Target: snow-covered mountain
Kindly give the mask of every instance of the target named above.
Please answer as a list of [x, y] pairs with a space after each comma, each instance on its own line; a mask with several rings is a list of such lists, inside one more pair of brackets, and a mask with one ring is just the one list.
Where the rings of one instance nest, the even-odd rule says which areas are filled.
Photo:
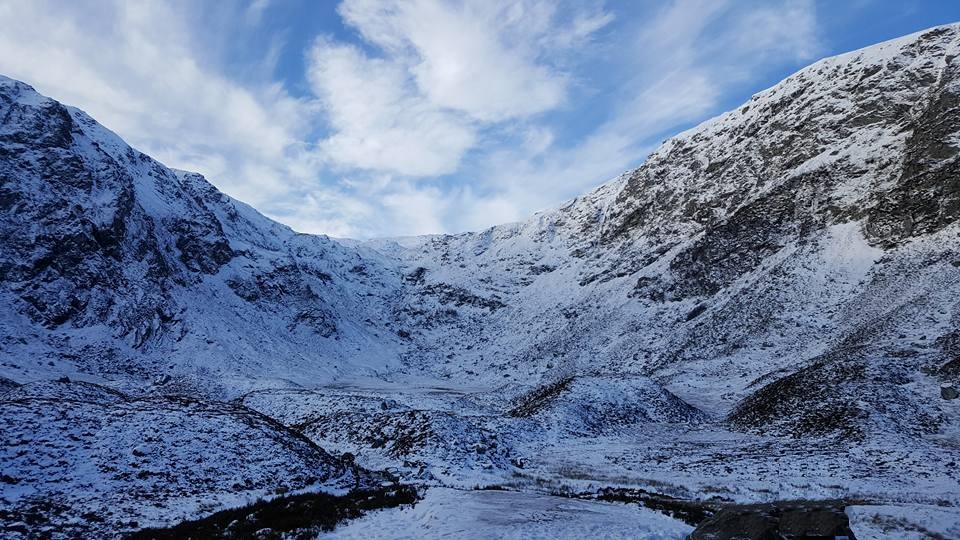
[[409, 361], [443, 377], [538, 379], [565, 372], [635, 374], [653, 378], [687, 401], [746, 427], [799, 434], [863, 430], [877, 422], [911, 433], [934, 433], [944, 420], [939, 399], [939, 382], [957, 371], [960, 277], [960, 178], [957, 155], [960, 150], [960, 78], [958, 28], [954, 24], [818, 62], [757, 95], [741, 107], [666, 141], [641, 167], [556, 210], [540, 214], [528, 221], [469, 234], [415, 239], [392, 251], [407, 266], [406, 306], [416, 347]]
[[[28, 389], [63, 376], [98, 384], [96, 392], [69, 385], [83, 407], [108, 408], [125, 417], [142, 414], [173, 394], [194, 394], [216, 417], [261, 413], [332, 452], [351, 452], [368, 468], [392, 468], [420, 482], [462, 487], [495, 484], [518, 490], [588, 491], [601, 486], [629, 487], [685, 499], [731, 499], [847, 497], [890, 502], [955, 505], [960, 447], [960, 401], [941, 398], [941, 386], [960, 383], [960, 25], [948, 25], [817, 62], [727, 113], [668, 140], [639, 167], [560, 208], [477, 233], [359, 242], [298, 234], [222, 194], [198, 175], [167, 168], [130, 147], [81, 111], [42, 97], [24, 83], [0, 78], [0, 378], [0, 405], [20, 414], [56, 414]], [[51, 493], [42, 470], [29, 469], [0, 493], [11, 504]], [[228, 410], [205, 400], [237, 398]]]
[[29, 85], [0, 78], [3, 121], [0, 127], [3, 252], [0, 257], [3, 302], [2, 337], [5, 354], [2, 373], [19, 381], [48, 375], [84, 373], [119, 382], [143, 382], [167, 375], [206, 392], [233, 391], [251, 384], [282, 384], [283, 380], [330, 380], [339, 372], [380, 371], [390, 366], [399, 337], [384, 324], [383, 310], [400, 287], [400, 279], [375, 252], [344, 247], [328, 238], [298, 234], [218, 192], [199, 175], [171, 170], [132, 148], [80, 111], [40, 96]]

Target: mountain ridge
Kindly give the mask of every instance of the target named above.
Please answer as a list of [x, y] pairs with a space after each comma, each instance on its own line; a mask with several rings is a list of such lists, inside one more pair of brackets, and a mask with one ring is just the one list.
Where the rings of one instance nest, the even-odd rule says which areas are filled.
[[[10, 209], [28, 208], [24, 191], [5, 189], [8, 245], [26, 249], [25, 244], [12, 241], [30, 220], [60, 228], [68, 221], [74, 231], [35, 236], [53, 243], [1, 266], [5, 284], [29, 282], [31, 290], [15, 292], [21, 312], [47, 330], [107, 323], [135, 356], [157, 346], [176, 351], [185, 338], [202, 351], [214, 329], [190, 329], [184, 317], [203, 309], [173, 296], [198, 285], [223, 303], [207, 320], [251, 305], [284, 322], [259, 322], [290, 333], [282, 339], [257, 338], [298, 358], [312, 345], [282, 346], [284, 340], [306, 328], [322, 347], [309, 363], [337, 364], [320, 379], [351, 371], [351, 365], [383, 365], [369, 372], [401, 372], [454, 363], [464, 373], [517, 372], [541, 348], [560, 358], [583, 344], [567, 344], [569, 337], [523, 342], [530, 351], [494, 365], [481, 354], [487, 342], [512, 338], [510, 328], [528, 326], [548, 335], [558, 314], [561, 332], [590, 333], [608, 340], [608, 333], [577, 330], [577, 307], [550, 299], [554, 286], [568, 288], [582, 302], [618, 300], [594, 315], [612, 318], [611, 308], [655, 312], [666, 306], [684, 308], [684, 322], [696, 322], [710, 307], [697, 299], [721, 298], [752, 269], [787, 253], [794, 241], [848, 222], [859, 222], [865, 249], [894, 247], [912, 237], [934, 233], [955, 221], [960, 203], [955, 184], [956, 148], [942, 141], [959, 129], [954, 114], [926, 122], [952, 106], [957, 25], [947, 25], [820, 61], [752, 97], [748, 103], [669, 139], [637, 168], [556, 209], [536, 214], [526, 222], [497, 226], [479, 232], [406, 239], [404, 247], [392, 240], [337, 241], [295, 233], [220, 193], [199, 175], [166, 169], [135, 150], [77, 109], [65, 108], [6, 78], [5, 152], [27, 171], [51, 163], [32, 183], [55, 180], [88, 207], [59, 208], [61, 200], [41, 199], [43, 212], [54, 208], [60, 221], [19, 216]], [[942, 193], [924, 204], [906, 177], [925, 178]], [[147, 285], [136, 289], [128, 310], [111, 304], [123, 298], [102, 287], [131, 287], [134, 279]], [[649, 374], [674, 361], [662, 358], [614, 368]], [[547, 319], [514, 307], [508, 298], [519, 294], [522, 302], [553, 314]], [[550, 378], [547, 359], [533, 360], [528, 375]], [[228, 351], [241, 364], [268, 351]], [[248, 329], [255, 316], [244, 315], [223, 324]], [[371, 362], [360, 349], [373, 345], [386, 352]], [[62, 259], [81, 262], [73, 268], [95, 265], [75, 276]], [[101, 357], [120, 353], [87, 344]], [[125, 276], [129, 268], [147, 264], [139, 276]], [[880, 158], [900, 147], [904, 159]], [[881, 181], [899, 166], [901, 180]], [[65, 295], [67, 282], [79, 293]], [[92, 263], [83, 253], [101, 254]], [[635, 281], [623, 298], [627, 279]], [[449, 341], [464, 345], [451, 352]], [[731, 140], [735, 150], [717, 144]], [[48, 154], [66, 151], [70, 159]], [[192, 365], [202, 373], [211, 365]], [[31, 109], [45, 112], [28, 119]], [[616, 321], [629, 332], [630, 322]], [[222, 374], [232, 368], [212, 366]]]

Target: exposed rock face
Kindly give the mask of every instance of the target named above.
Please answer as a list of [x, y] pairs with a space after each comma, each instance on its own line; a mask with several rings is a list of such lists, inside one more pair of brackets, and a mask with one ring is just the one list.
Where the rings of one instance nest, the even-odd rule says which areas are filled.
[[[958, 196], [960, 28], [953, 24], [815, 63], [741, 106], [667, 141], [639, 168], [557, 210], [543, 213], [524, 223], [497, 227], [480, 233], [408, 241], [399, 253], [429, 283], [453, 284], [481, 296], [497, 294], [507, 306], [458, 329], [457, 337], [422, 330], [417, 336], [422, 358], [442, 351], [431, 363], [439, 372], [537, 376], [561, 369], [640, 373], [655, 378], [683, 398], [713, 411], [729, 411], [734, 426], [780, 432], [853, 434], [890, 428], [908, 433], [936, 431], [944, 417], [932, 399], [939, 380], [927, 374], [956, 358], [933, 343], [958, 327]], [[425, 299], [419, 312], [431, 312]]]
[[[83, 327], [112, 318], [118, 334], [144, 336], [154, 319], [169, 319], [177, 307], [166, 294], [176, 275], [154, 234], [155, 221], [136, 215], [133, 179], [128, 169], [116, 163], [106, 151], [83, 136], [81, 125], [62, 104], [37, 98], [28, 86], [7, 82], [0, 97], [5, 115], [0, 140], [3, 213], [2, 232], [4, 247], [0, 275], [16, 297], [19, 309], [33, 321], [53, 330], [69, 321]], [[115, 292], [128, 289], [140, 300], [133, 306]], [[140, 162], [141, 156], [131, 151], [123, 157]], [[158, 165], [155, 172], [164, 173]]]
[[[78, 370], [141, 380], [169, 370], [205, 377], [222, 370], [241, 377], [286, 376], [299, 371], [327, 379], [348, 364], [341, 361], [358, 354], [358, 344], [376, 339], [389, 349], [391, 330], [384, 329], [381, 314], [384, 297], [393, 295], [399, 278], [380, 264], [378, 255], [344, 247], [326, 238], [299, 235], [221, 194], [199, 175], [171, 170], [133, 149], [81, 112], [43, 97], [24, 84], [3, 78], [0, 82], [0, 222], [0, 291], [8, 308], [3, 339], [24, 354], [67, 365], [42, 371]], [[361, 263], [370, 269], [364, 276], [348, 271]], [[289, 359], [278, 364], [266, 359], [280, 353]], [[388, 356], [377, 368], [390, 364]]]

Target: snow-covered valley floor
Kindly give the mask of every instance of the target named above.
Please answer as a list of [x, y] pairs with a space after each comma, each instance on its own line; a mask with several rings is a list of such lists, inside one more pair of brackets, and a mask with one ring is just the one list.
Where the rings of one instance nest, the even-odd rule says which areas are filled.
[[[516, 415], [516, 405], [527, 395], [511, 384], [496, 388], [454, 387], [421, 379], [391, 383], [357, 380], [350, 383], [313, 389], [258, 391], [241, 398], [243, 404], [280, 420], [331, 451], [353, 453], [364, 468], [389, 470], [426, 491], [426, 497], [412, 509], [392, 509], [369, 515], [334, 532], [334, 537], [459, 537], [469, 530], [482, 537], [582, 537], [603, 524], [605, 537], [684, 538], [693, 528], [672, 511], [671, 502], [695, 501], [711, 512], [730, 504], [801, 500], [845, 500], [862, 502], [855, 527], [874, 531], [879, 525], [862, 517], [874, 505], [887, 505], [913, 516], [912, 520], [886, 520], [881, 524], [891, 530], [953, 530], [959, 523], [960, 447], [956, 434], [889, 443], [894, 434], [881, 432], [856, 441], [834, 436], [802, 439], [742, 433], [704, 414], [681, 422], [658, 419], [654, 410], [640, 411], [607, 380], [573, 383], [540, 405], [535, 414]], [[576, 499], [617, 489], [630, 493], [638, 505]], [[662, 514], [643, 506], [650, 497], [669, 501]], [[591, 406], [600, 401], [605, 410], [602, 420], [591, 416]], [[934, 509], [928, 512], [909, 512], [910, 507]]]

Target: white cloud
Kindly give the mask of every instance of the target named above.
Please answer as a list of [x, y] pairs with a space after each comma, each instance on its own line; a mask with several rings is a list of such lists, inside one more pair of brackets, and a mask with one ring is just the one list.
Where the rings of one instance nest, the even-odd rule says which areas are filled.
[[309, 125], [308, 105], [292, 98], [274, 84], [250, 89], [237, 84], [204, 65], [193, 49], [201, 49], [183, 11], [161, 2], [110, 2], [92, 5], [35, 1], [5, 3], [0, 8], [0, 72], [32, 83], [38, 90], [64, 102], [81, 107], [137, 147], [172, 166], [197, 169], [223, 188], [259, 206], [287, 189], [292, 176], [283, 164]]
[[[600, 58], [612, 72], [631, 74], [617, 80], [606, 105], [607, 120], [598, 117], [595, 127], [572, 145], [556, 146], [556, 129], [539, 117], [542, 113], [568, 107], [573, 80], [590, 92], [594, 84], [611, 84], [569, 59], [614, 19], [600, 4], [560, 20], [554, 3], [530, 1], [516, 3], [346, 0], [338, 9], [345, 20], [384, 55], [372, 60], [353, 48], [353, 60], [325, 73], [324, 80], [350, 80], [352, 70], [365, 69], [368, 76], [355, 86], [368, 89], [357, 110], [335, 104], [329, 110], [332, 118], [345, 111], [325, 147], [343, 163], [405, 175], [469, 174], [469, 183], [459, 178], [447, 190], [429, 186], [431, 205], [416, 204], [419, 225], [412, 230], [437, 222], [446, 230], [473, 229], [520, 218], [578, 194], [640, 162], [654, 142], [668, 130], [705, 117], [752, 72], [777, 62], [805, 60], [818, 51], [813, 3], [801, 0], [779, 3], [679, 0], [665, 5], [641, 21], [631, 21], [605, 36], [612, 41], [596, 49], [611, 58]], [[456, 125], [477, 135], [473, 139], [443, 138], [456, 143], [445, 148], [425, 133], [423, 120], [452, 129]], [[357, 121], [359, 115], [376, 111], [376, 122]], [[376, 97], [382, 90], [392, 96], [386, 108]], [[484, 136], [491, 125], [498, 126], [493, 142]], [[382, 145], [393, 140], [396, 156]], [[401, 111], [419, 111], [410, 119]], [[402, 213], [402, 205], [391, 205], [391, 210]], [[355, 90], [344, 93], [359, 101]]]
[[388, 211], [401, 218], [402, 222], [395, 225], [402, 225], [402, 235], [410, 235], [431, 234], [444, 229], [443, 217], [449, 205], [449, 199], [439, 190], [434, 187], [416, 187], [406, 183], [382, 196], [382, 203]]
[[270, 5], [271, 0], [252, 0], [245, 11], [244, 16], [247, 24], [254, 25], [258, 24], [261, 20], [264, 13]]
[[463, 154], [475, 146], [477, 131], [487, 125], [532, 116], [558, 107], [566, 98], [567, 75], [549, 62], [560, 50], [544, 48], [544, 44], [574, 46], [611, 21], [610, 15], [595, 10], [578, 14], [568, 26], [557, 23], [553, 3], [527, 1], [508, 4], [476, 0], [453, 3], [434, 0], [395, 1], [347, 0], [338, 9], [346, 23], [356, 28], [367, 42], [381, 49], [383, 57], [371, 58], [354, 46], [319, 38], [308, 57], [309, 80], [325, 106], [333, 133], [322, 145], [330, 162], [340, 165], [412, 176], [434, 176], [456, 172]]
[[798, 61], [808, 61], [820, 52], [821, 47], [817, 35], [815, 11], [811, 0], [790, 0], [779, 6], [764, 6], [757, 8], [738, 20], [735, 28], [730, 33], [730, 46], [745, 52], [770, 56], [775, 55], [781, 58], [791, 58]]
[[401, 66], [385, 60], [368, 58], [354, 46], [340, 45], [321, 38], [310, 52], [308, 74], [312, 87], [324, 104], [334, 134], [321, 143], [327, 158], [338, 165], [416, 176], [430, 176], [454, 172], [458, 167], [460, 156], [474, 143], [474, 130], [471, 124], [459, 115], [439, 109], [411, 88], [407, 75]]
[[[142, 150], [175, 167], [200, 171], [226, 192], [303, 231], [343, 236], [397, 235], [474, 229], [500, 222], [516, 220], [578, 194], [636, 164], [669, 131], [711, 113], [758, 71], [817, 55], [816, 20], [810, 1], [787, 0], [782, 3], [678, 0], [645, 14], [615, 13], [599, 0], [584, 2], [461, 0], [345, 0], [337, 10], [359, 41], [348, 44], [346, 32], [316, 40], [307, 51], [290, 51], [283, 31], [269, 37], [240, 82], [227, 74], [224, 53], [253, 34], [273, 2], [260, 0], [244, 4], [198, 4], [182, 0], [107, 1], [86, 5], [54, 0], [0, 3], [0, 72], [35, 85], [41, 92], [82, 108]], [[316, 97], [297, 99], [271, 78], [281, 54], [306, 54], [307, 78]]]
[[[581, 8], [561, 21], [554, 2], [532, 1], [501, 3], [478, 0], [443, 2], [435, 0], [391, 1], [348, 0], [339, 5], [339, 13], [377, 53], [376, 57], [355, 46], [324, 37], [318, 39], [308, 54], [308, 79], [324, 109], [331, 133], [318, 144], [326, 162], [351, 179], [344, 183], [378, 201], [386, 216], [396, 216], [381, 223], [383, 234], [435, 232], [448, 228], [450, 209], [467, 201], [458, 187], [417, 184], [415, 177], [435, 177], [460, 173], [464, 157], [468, 152], [483, 153], [501, 137], [515, 137], [530, 153], [546, 153], [555, 138], [551, 128], [526, 121], [565, 104], [570, 77], [562, 66], [570, 49], [581, 46], [613, 18], [599, 7]], [[506, 215], [505, 204], [492, 205], [470, 196], [481, 208], [498, 208], [489, 217]], [[352, 170], [366, 172], [354, 176]]]
[[[790, 0], [775, 4], [760, 2], [734, 2], [719, 0], [677, 0], [667, 5], [642, 29], [634, 46], [639, 56], [637, 74], [628, 84], [637, 91], [622, 103], [619, 118], [632, 118], [637, 135], [650, 134], [671, 124], [677, 125], [698, 118], [714, 108], [726, 93], [753, 73], [771, 63], [807, 60], [820, 48], [815, 26], [814, 5], [808, 0]], [[617, 120], [617, 127], [624, 128], [622, 120]]]
[[498, 121], [535, 114], [552, 109], [562, 103], [566, 94], [566, 75], [537, 60], [546, 52], [534, 46], [542, 35], [550, 31], [569, 33], [550, 24], [553, 14], [546, 4], [530, 2], [504, 3], [477, 1], [457, 3], [428, 0], [401, 1], [346, 0], [339, 9], [346, 21], [357, 28], [367, 40], [381, 47], [397, 60], [407, 64], [422, 92], [436, 106], [462, 111], [480, 121]]
[[306, 189], [291, 192], [289, 196], [277, 201], [273, 206], [271, 216], [301, 232], [315, 234], [324, 234], [335, 237], [344, 237], [371, 236], [382, 230], [382, 210], [377, 201], [359, 197], [346, 191]]
[[495, 224], [484, 200], [500, 208], [495, 217], [516, 220], [576, 196], [636, 165], [670, 132], [717, 111], [718, 106], [755, 71], [767, 69], [771, 64], [808, 60], [820, 50], [813, 3], [802, 0], [792, 0], [779, 4], [689, 0], [678, 0], [666, 5], [643, 23], [613, 37], [625, 45], [623, 59], [616, 60], [615, 69], [633, 74], [622, 82], [610, 116], [572, 146], [533, 151], [525, 147], [498, 149], [485, 159], [476, 182], [487, 187], [485, 199], [470, 201], [449, 226], [456, 230], [474, 229]]

